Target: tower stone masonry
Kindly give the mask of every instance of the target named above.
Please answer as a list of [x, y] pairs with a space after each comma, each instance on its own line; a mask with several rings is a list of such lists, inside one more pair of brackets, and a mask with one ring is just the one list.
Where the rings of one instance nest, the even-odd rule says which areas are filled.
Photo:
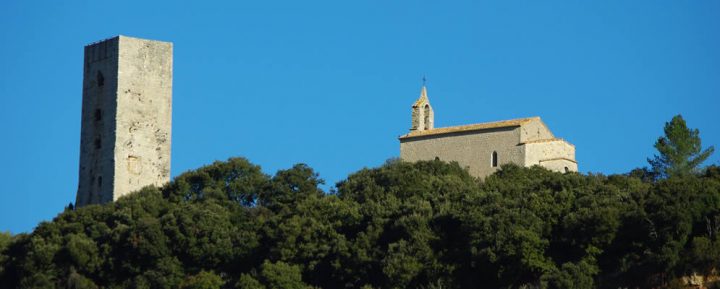
[[115, 201], [120, 197], [149, 185], [163, 185], [169, 181], [170, 173], [172, 85], [172, 43], [120, 36], [85, 46], [84, 60], [79, 178], [76, 205], [81, 206]]

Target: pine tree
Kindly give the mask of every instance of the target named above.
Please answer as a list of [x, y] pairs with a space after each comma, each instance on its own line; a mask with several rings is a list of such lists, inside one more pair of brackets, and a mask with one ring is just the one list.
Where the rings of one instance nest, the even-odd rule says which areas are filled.
[[675, 115], [671, 121], [666, 123], [664, 127], [664, 131], [665, 135], [659, 138], [655, 144], [655, 148], [659, 151], [659, 155], [654, 155], [654, 159], [648, 159], [654, 173], [658, 176], [664, 178], [695, 173], [699, 167], [714, 151], [713, 145], [702, 152], [701, 140], [698, 129], [689, 129], [681, 115]]

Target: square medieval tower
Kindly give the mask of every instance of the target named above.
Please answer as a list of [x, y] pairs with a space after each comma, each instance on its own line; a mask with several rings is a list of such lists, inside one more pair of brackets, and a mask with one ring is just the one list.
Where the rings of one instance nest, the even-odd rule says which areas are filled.
[[76, 206], [114, 201], [120, 197], [149, 185], [163, 185], [169, 181], [170, 172], [172, 84], [172, 43], [119, 36], [84, 47], [84, 63], [79, 180]]

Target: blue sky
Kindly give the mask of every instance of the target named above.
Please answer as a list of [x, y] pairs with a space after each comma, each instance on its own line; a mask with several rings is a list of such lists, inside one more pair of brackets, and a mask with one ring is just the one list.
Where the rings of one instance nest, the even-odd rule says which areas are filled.
[[[0, 145], [0, 231], [28, 232], [43, 220], [50, 220], [75, 198], [78, 174], [83, 46], [119, 34], [174, 42], [172, 176], [231, 156], [245, 156], [269, 174], [300, 162], [309, 164], [331, 185], [363, 167], [374, 167], [399, 154], [398, 136], [407, 132], [410, 124], [410, 106], [419, 94], [422, 76], [427, 75], [429, 96], [435, 110], [436, 127], [540, 115], [556, 135], [575, 143], [581, 172], [621, 173], [646, 165], [646, 159], [654, 154], [653, 142], [662, 134], [663, 123], [680, 112], [691, 127], [700, 129], [703, 145], [720, 145], [718, 118], [720, 95], [720, 1], [536, 1], [227, 1], [27, 1], [5, 0], [0, 3], [0, 123], [4, 124]], [[720, 152], [707, 163], [720, 163]]]

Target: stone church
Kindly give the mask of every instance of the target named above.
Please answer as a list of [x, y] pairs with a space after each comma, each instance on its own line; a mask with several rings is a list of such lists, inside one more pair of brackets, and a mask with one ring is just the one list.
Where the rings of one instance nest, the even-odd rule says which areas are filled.
[[400, 159], [407, 161], [432, 160], [437, 158], [444, 161], [456, 161], [463, 167], [467, 167], [471, 175], [483, 178], [498, 170], [502, 164], [512, 163], [522, 166], [531, 166], [538, 165], [554, 171], [563, 172], [577, 172], [578, 166], [575, 157], [575, 146], [566, 141], [555, 137], [539, 117], [524, 118], [466, 125], [438, 128], [434, 128], [434, 113], [427, 94], [427, 89], [423, 85], [419, 99], [412, 106], [412, 124], [409, 133], [399, 137], [400, 143]]

